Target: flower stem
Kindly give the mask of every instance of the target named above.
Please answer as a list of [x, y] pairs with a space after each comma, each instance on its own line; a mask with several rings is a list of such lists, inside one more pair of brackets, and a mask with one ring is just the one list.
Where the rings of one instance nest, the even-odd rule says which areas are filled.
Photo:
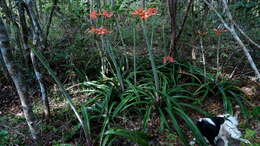
[[149, 57], [152, 68], [155, 85], [156, 91], [156, 100], [159, 101], [159, 97], [157, 91], [159, 91], [159, 80], [156, 66], [153, 54], [152, 45], [151, 41], [150, 43], [149, 41], [146, 27], [144, 23], [144, 21], [142, 21], [142, 27], [145, 39], [147, 45], [147, 49], [149, 54]]
[[134, 26], [133, 28], [133, 46], [134, 44], [133, 49], [133, 54], [134, 68], [134, 84], [135, 86], [137, 82], [136, 77], [136, 30]]

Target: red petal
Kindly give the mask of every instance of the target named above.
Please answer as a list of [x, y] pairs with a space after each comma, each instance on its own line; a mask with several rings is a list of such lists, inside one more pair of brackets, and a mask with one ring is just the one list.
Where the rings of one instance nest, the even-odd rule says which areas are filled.
[[174, 62], [174, 58], [173, 57], [169, 57], [169, 60], [172, 64]]
[[166, 64], [167, 62], [167, 56], [163, 57], [163, 63]]

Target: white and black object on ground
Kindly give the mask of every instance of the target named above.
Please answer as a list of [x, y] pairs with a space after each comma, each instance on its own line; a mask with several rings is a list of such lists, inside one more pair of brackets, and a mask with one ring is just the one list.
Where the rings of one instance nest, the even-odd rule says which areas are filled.
[[230, 138], [233, 139], [249, 144], [251, 143], [248, 140], [241, 138], [242, 134], [241, 133], [237, 128], [238, 124], [237, 116], [233, 116], [229, 114], [224, 114], [226, 115], [218, 115], [217, 117], [205, 118], [201, 118], [198, 120], [196, 125], [204, 137], [206, 137], [206, 138], [211, 145], [216, 146], [228, 146], [229, 140]]

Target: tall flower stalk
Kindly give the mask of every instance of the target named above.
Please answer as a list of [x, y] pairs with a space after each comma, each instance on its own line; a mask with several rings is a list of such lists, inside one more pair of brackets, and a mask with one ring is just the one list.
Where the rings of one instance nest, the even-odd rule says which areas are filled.
[[156, 101], [159, 101], [160, 99], [158, 93], [159, 89], [160, 89], [158, 73], [157, 70], [153, 53], [152, 44], [152, 38], [149, 40], [146, 26], [144, 21], [150, 17], [156, 15], [157, 13], [157, 9], [155, 8], [150, 8], [146, 10], [145, 10], [141, 8], [136, 10], [132, 13], [132, 15], [137, 16], [139, 16], [142, 21], [142, 23], [141, 24], [144, 36], [147, 47], [148, 52], [149, 56], [149, 58], [152, 68], [156, 91], [155, 95], [156, 97]]
[[110, 43], [109, 40], [105, 39], [103, 36], [103, 35], [111, 33], [108, 29], [101, 27], [99, 28], [92, 28], [88, 31], [91, 33], [98, 34], [96, 35], [101, 35], [101, 39], [102, 45], [103, 50], [107, 50], [106, 51], [110, 57], [116, 70], [117, 77], [120, 83], [121, 90], [124, 91], [124, 85], [121, 70], [120, 72], [120, 68], [116, 60], [116, 56]]
[[133, 29], [133, 46], [134, 44], [133, 49], [133, 54], [134, 68], [134, 83], [136, 86], [137, 81], [136, 76], [136, 70], [137, 72], [136, 67], [136, 30], [134, 26]]
[[145, 39], [146, 43], [149, 56], [150, 63], [151, 63], [153, 74], [155, 85], [156, 91], [157, 89], [156, 94], [156, 100], [159, 101], [159, 96], [157, 92], [158, 90], [159, 92], [159, 79], [156, 66], [154, 57], [152, 47], [152, 42], [151, 44], [148, 38], [147, 29], [143, 21], [142, 22], [142, 26], [143, 32]]
[[207, 75], [206, 70], [206, 60], [205, 53], [205, 49], [203, 45], [203, 37], [207, 35], [208, 33], [209, 32], [198, 31], [199, 36], [200, 40], [200, 46], [202, 57], [203, 66], [204, 76], [204, 82], [206, 83], [207, 76], [206, 78]]
[[217, 63], [217, 69], [216, 80], [217, 80], [219, 75], [221, 74], [220, 61], [220, 47], [221, 49], [220, 43], [221, 39], [221, 35], [223, 32], [227, 32], [227, 30], [218, 28], [217, 29], [213, 29], [213, 30], [218, 37], [218, 41], [217, 52], [217, 61], [216, 59]]
[[206, 64], [205, 51], [203, 44], [203, 40], [201, 36], [200, 37], [200, 45], [202, 57], [203, 66], [204, 74], [204, 82], [206, 83], [207, 78], [206, 75]]

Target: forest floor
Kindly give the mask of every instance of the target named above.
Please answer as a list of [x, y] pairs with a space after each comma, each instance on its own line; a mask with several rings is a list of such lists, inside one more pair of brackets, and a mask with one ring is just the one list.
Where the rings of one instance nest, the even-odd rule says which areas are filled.
[[[0, 129], [2, 128], [9, 132], [8, 136], [9, 140], [11, 139], [14, 143], [23, 144], [27, 145], [31, 143], [30, 137], [28, 133], [28, 129], [26, 124], [23, 118], [19, 98], [17, 95], [16, 90], [10, 85], [1, 85], [0, 92]], [[65, 106], [64, 101], [59, 101], [51, 100], [52, 114], [53, 119], [50, 119], [48, 122], [39, 116], [37, 118], [42, 120], [38, 122], [42, 125], [46, 125], [41, 127], [42, 131], [42, 135], [47, 143], [44, 145], [52, 145], [56, 143], [60, 140], [64, 143], [69, 144], [78, 144], [82, 143], [82, 137], [83, 135], [82, 130], [75, 128], [75, 119], [71, 121], [72, 115], [71, 114], [67, 114], [70, 109]], [[150, 136], [153, 136], [157, 144], [164, 145], [180, 145], [174, 133], [170, 131], [165, 131], [161, 134], [158, 130], [160, 126], [158, 117], [155, 113], [150, 120], [149, 125], [148, 132]], [[248, 111], [252, 110], [253, 106], [260, 106], [260, 84], [256, 82], [250, 81], [249, 79], [245, 79], [241, 81], [239, 86], [245, 93], [246, 97], [252, 104]], [[243, 117], [240, 117], [240, 128], [243, 134], [245, 134], [246, 129], [250, 129], [256, 132], [256, 134], [253, 139], [250, 139], [250, 141], [256, 143], [260, 143], [260, 122], [256, 120], [248, 119], [243, 119]], [[199, 106], [206, 111], [215, 115], [223, 114], [223, 106], [221, 102], [213, 97], [205, 101], [206, 103]], [[141, 126], [142, 120], [133, 117], [134, 120], [127, 123], [127, 126], [125, 122], [119, 121], [118, 122], [119, 125], [123, 125], [130, 129], [135, 129]], [[201, 116], [201, 115], [192, 111], [188, 111], [188, 115], [195, 120]], [[84, 97], [77, 96], [77, 97], [72, 99], [80, 104], [80, 102], [84, 102]], [[191, 133], [186, 129], [187, 135], [192, 139]], [[129, 145], [129, 143], [122, 143], [119, 145]], [[34, 97], [39, 97], [35, 95], [40, 93], [33, 93]], [[71, 136], [70, 132], [74, 130], [75, 131]], [[209, 107], [207, 103], [211, 103]], [[182, 124], [181, 127], [186, 128]]]

